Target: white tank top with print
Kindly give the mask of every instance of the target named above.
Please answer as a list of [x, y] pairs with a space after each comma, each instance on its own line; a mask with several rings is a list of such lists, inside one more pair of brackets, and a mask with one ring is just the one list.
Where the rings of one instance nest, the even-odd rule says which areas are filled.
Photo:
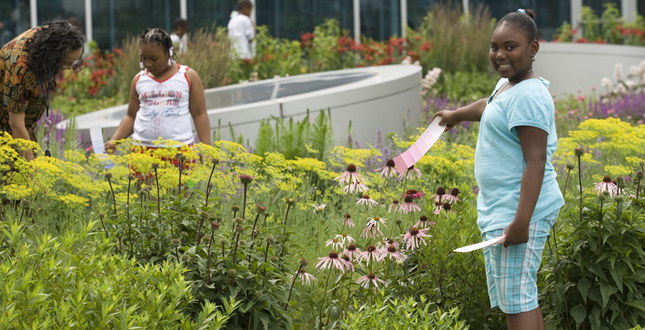
[[136, 91], [139, 97], [139, 108], [134, 122], [132, 139], [139, 141], [145, 146], [158, 146], [152, 143], [160, 138], [189, 144], [193, 142], [193, 136], [189, 103], [190, 86], [186, 73], [188, 66], [176, 64], [180, 67], [177, 73], [164, 81], [157, 80], [149, 76], [145, 70], [140, 72], [136, 85]]

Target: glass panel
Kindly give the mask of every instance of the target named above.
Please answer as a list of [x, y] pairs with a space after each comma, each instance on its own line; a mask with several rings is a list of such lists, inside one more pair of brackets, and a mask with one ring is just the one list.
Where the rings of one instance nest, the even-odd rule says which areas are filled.
[[66, 20], [72, 17], [76, 18], [84, 29], [84, 20], [85, 16], [84, 7], [84, 0], [49, 0], [45, 1], [41, 0], [37, 2], [37, 19], [39, 26], [47, 22], [58, 20]]
[[432, 0], [413, 0], [407, 2], [408, 22], [408, 26], [413, 29], [416, 29], [422, 22], [431, 8], [438, 1]]
[[28, 0], [0, 0], [0, 48], [21, 33], [30, 28], [30, 6]]
[[[237, 9], [236, 1], [214, 1], [192, 0], [187, 0], [187, 14], [189, 26], [189, 30], [192, 31], [200, 27], [209, 28], [214, 24], [218, 26], [227, 26], [232, 11]], [[180, 2], [177, 0], [172, 0], [175, 2]]]
[[368, 38], [372, 38], [376, 40], [387, 40], [391, 36], [396, 34], [400, 36], [400, 0], [365, 0], [361, 2], [361, 34]]
[[621, 9], [621, 1], [619, 0], [583, 0], [583, 5], [586, 6], [591, 7], [594, 11], [597, 16], [600, 17], [605, 8], [604, 4], [608, 3], [612, 3], [614, 4], [616, 8]]
[[172, 21], [179, 16], [179, 1], [175, 0], [139, 0], [135, 1], [127, 0], [92, 0], [93, 22], [93, 36], [99, 47], [103, 49], [110, 49], [120, 45], [121, 41], [128, 35], [139, 35], [147, 28], [162, 27], [170, 33], [172, 30]]
[[348, 30], [351, 36], [353, 33], [353, 5], [351, 0], [330, 0], [326, 1], [306, 0], [271, 0], [267, 1], [258, 1], [256, 14], [258, 25], [265, 25], [269, 27], [269, 31], [274, 37], [287, 38], [296, 40], [300, 39], [301, 34], [309, 32], [313, 32], [314, 27], [322, 23], [327, 19], [333, 18], [338, 21], [342, 30]]
[[473, 6], [477, 6], [481, 4], [489, 6], [492, 16], [498, 20], [502, 18], [507, 13], [515, 11], [520, 8], [531, 9], [536, 13], [536, 22], [540, 38], [548, 41], [553, 39], [556, 29], [565, 21], [570, 21], [571, 13], [569, 1], [560, 1], [556, 0], [540, 1], [535, 0], [523, 1], [518, 5], [518, 1], [508, 0], [496, 1], [488, 0], [471, 0], [470, 2]]

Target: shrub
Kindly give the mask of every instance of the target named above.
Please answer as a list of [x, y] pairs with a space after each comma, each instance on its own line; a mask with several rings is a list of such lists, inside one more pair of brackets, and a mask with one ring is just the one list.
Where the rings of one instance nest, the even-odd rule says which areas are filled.
[[[0, 328], [61, 329], [72, 325], [82, 328], [100, 329], [128, 327], [137, 327], [161, 329], [221, 329], [237, 306], [236, 302], [229, 299], [225, 315], [211, 303], [204, 303], [196, 320], [186, 313], [193, 299], [189, 282], [183, 276], [184, 268], [179, 264], [167, 262], [158, 265], [138, 266], [135, 260], [111, 253], [112, 246], [108, 240], [97, 238], [94, 228], [95, 223], [91, 222], [77, 232], [70, 231], [56, 239], [48, 234], [26, 236], [25, 227], [15, 222], [4, 222], [0, 228], [0, 275], [3, 281], [0, 291]], [[25, 239], [30, 236], [35, 239]]]
[[380, 295], [373, 302], [364, 304], [355, 301], [353, 305], [340, 323], [340, 329], [420, 329], [447, 330], [468, 329], [464, 321], [459, 319], [459, 309], [455, 308], [445, 311], [434, 307], [424, 296], [420, 296], [418, 301], [411, 297], [399, 300], [385, 295], [382, 290]]

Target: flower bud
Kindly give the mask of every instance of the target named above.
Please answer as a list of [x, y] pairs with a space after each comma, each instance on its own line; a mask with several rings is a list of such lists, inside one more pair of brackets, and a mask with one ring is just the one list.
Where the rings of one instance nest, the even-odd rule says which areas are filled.
[[266, 206], [256, 205], [256, 211], [261, 214], [265, 212], [263, 211], [266, 211], [266, 207], [264, 207]]
[[181, 238], [184, 239], [188, 237], [188, 233], [184, 231], [183, 230], [180, 234]]
[[172, 241], [171, 241], [173, 246], [177, 247], [179, 246], [181, 242], [180, 239], [172, 239]]
[[135, 176], [133, 174], [129, 174], [127, 177], [128, 180], [130, 181], [135, 180]]
[[286, 201], [287, 205], [292, 206], [295, 204], [295, 200], [291, 198], [287, 198], [286, 200], [285, 198], [285, 203]]
[[245, 220], [239, 217], [236, 217], [235, 220], [236, 224], [239, 224], [240, 225], [244, 223], [245, 221]]
[[615, 201], [621, 203], [619, 202], [623, 202], [624, 201], [624, 197], [621, 195], [616, 195], [614, 198]]
[[244, 231], [244, 228], [239, 226], [236, 226], [235, 229], [236, 232], [241, 233]]
[[211, 226], [211, 229], [214, 230], [218, 230], [220, 226], [220, 224], [214, 221], [212, 221], [210, 222]]
[[106, 172], [104, 175], [105, 178], [109, 180], [110, 179], [112, 178], [112, 173], [110, 172]]
[[268, 244], [272, 244], [276, 241], [275, 240], [273, 237], [269, 236], [268, 236], [264, 239], [266, 240]]
[[606, 196], [603, 194], [602, 194], [598, 196], [598, 198], [601, 203], [605, 201], [607, 197], [608, 196]]
[[309, 263], [305, 258], [301, 258], [300, 263], [303, 267], [306, 267]]
[[234, 212], [238, 212], [240, 209], [241, 208], [237, 205], [233, 205], [232, 204], [231, 209]]
[[644, 175], [644, 173], [640, 171], [639, 170], [636, 174], [636, 177], [639, 179], [643, 179]]
[[567, 163], [566, 166], [567, 169], [570, 170], [574, 169], [574, 165], [570, 163]]
[[159, 163], [152, 163], [151, 165], [152, 169], [153, 169], [155, 170], [159, 168]]

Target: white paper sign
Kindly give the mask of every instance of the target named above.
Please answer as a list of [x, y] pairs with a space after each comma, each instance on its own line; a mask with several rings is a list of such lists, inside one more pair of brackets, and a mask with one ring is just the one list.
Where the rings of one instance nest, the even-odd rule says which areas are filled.
[[92, 144], [93, 149], [98, 159], [102, 160], [103, 165], [106, 169], [114, 167], [114, 165], [104, 153], [105, 149], [104, 145], [104, 141], [102, 133], [102, 128], [99, 126], [91, 126], [89, 130], [90, 130], [90, 136]]
[[504, 243], [506, 234], [503, 235], [483, 242], [470, 245], [459, 248], [454, 250], [455, 252], [459, 252], [464, 253], [470, 252], [490, 246], [498, 244]]

